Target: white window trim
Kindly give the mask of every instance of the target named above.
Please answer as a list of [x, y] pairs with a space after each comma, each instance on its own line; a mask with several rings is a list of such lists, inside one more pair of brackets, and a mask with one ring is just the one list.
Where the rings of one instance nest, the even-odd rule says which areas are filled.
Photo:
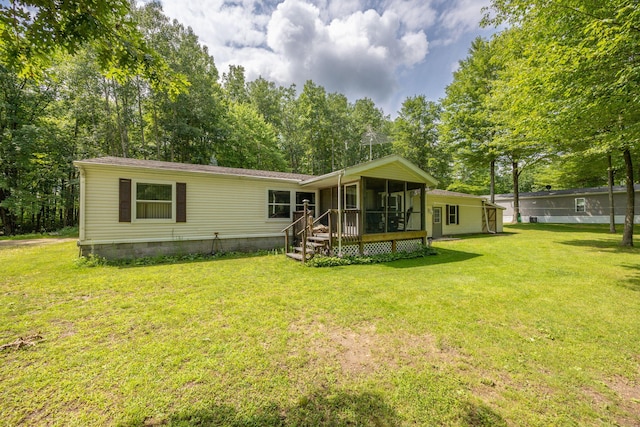
[[[272, 189], [271, 187], [266, 189], [265, 194], [265, 217], [268, 222], [291, 222], [293, 219], [293, 213], [296, 209], [296, 193], [302, 192], [303, 193], [314, 193], [315, 197], [315, 202], [313, 206], [317, 208], [319, 199], [318, 195], [318, 191], [314, 190], [296, 189], [286, 189], [274, 187]], [[274, 191], [289, 192], [290, 196], [289, 211], [289, 218], [273, 218], [269, 217], [269, 208], [270, 204], [269, 197], [269, 191]], [[316, 217], [319, 212], [315, 212]]]
[[[433, 214], [433, 223], [436, 224], [441, 224], [442, 222], [442, 208], [440, 207], [435, 207], [434, 206], [432, 216]], [[436, 210], [438, 213], [438, 215], [435, 214]], [[437, 218], [437, 222], [436, 220]]]
[[[574, 211], [577, 213], [582, 213], [586, 212], [586, 198], [582, 197], [583, 198], [575, 198], [574, 205]], [[582, 202], [582, 210], [578, 210], [578, 201], [581, 200]]]
[[[131, 208], [132, 214], [131, 222], [150, 223], [176, 223], [176, 210], [177, 206], [176, 195], [176, 181], [164, 181], [149, 179], [132, 179], [132, 204]], [[171, 218], [162, 218], [158, 219], [148, 218], [137, 218], [137, 183], [146, 184], [150, 184], [171, 185], [172, 189], [172, 200], [171, 202], [172, 206], [171, 210], [172, 216]]]
[[[286, 189], [274, 187], [272, 189], [271, 187], [266, 189], [265, 194], [265, 216], [267, 221], [272, 222], [291, 222], [293, 217], [292, 213], [294, 208], [293, 207], [295, 204], [295, 194], [292, 194], [292, 189]], [[274, 191], [289, 192], [289, 218], [273, 218], [269, 217], [270, 208], [271, 202], [270, 204], [269, 193], [270, 191]]]
[[359, 210], [360, 208], [360, 183], [358, 182], [354, 182], [352, 183], [344, 184], [343, 205], [343, 209], [347, 209], [346, 206], [346, 194], [347, 196], [346, 188], [348, 187], [355, 186], [356, 188], [356, 207], [354, 208], [348, 208], [350, 209], [354, 209]]

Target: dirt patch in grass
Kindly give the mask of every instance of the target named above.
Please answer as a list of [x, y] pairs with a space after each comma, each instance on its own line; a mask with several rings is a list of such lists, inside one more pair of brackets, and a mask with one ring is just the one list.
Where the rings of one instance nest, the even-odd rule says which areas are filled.
[[640, 425], [640, 383], [631, 381], [623, 377], [617, 376], [601, 382], [608, 388], [609, 392], [602, 392], [589, 387], [584, 389], [583, 392], [591, 402], [592, 406], [599, 409], [603, 408], [615, 418], [617, 424], [621, 426], [636, 426]]
[[343, 374], [350, 375], [370, 374], [380, 370], [393, 369], [406, 366], [417, 368], [430, 365], [435, 366], [463, 363], [465, 358], [452, 348], [440, 345], [435, 337], [429, 334], [412, 335], [405, 332], [393, 333], [381, 333], [377, 331], [375, 324], [359, 324], [348, 328], [315, 320], [308, 322], [298, 322], [290, 325], [290, 330], [293, 334], [290, 357], [298, 357], [304, 354], [310, 364], [316, 367], [338, 365]]
[[27, 246], [42, 245], [59, 243], [75, 241], [78, 239], [72, 238], [43, 238], [41, 239], [35, 239], [13, 240], [0, 240], [0, 249], [5, 248]]
[[619, 403], [620, 409], [629, 415], [629, 423], [623, 422], [623, 420], [618, 420], [621, 425], [640, 425], [640, 383], [637, 381], [632, 382], [625, 378], [621, 377], [614, 377], [614, 378], [606, 382], [607, 386], [614, 391], [620, 399]]

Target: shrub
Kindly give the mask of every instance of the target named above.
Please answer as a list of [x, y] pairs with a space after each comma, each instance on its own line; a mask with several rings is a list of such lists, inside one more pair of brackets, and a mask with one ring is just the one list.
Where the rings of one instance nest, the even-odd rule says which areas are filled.
[[415, 251], [407, 252], [405, 251], [382, 254], [361, 256], [345, 256], [341, 257], [335, 256], [317, 256], [308, 261], [305, 265], [312, 267], [329, 267], [349, 265], [357, 265], [381, 263], [394, 261], [404, 259], [413, 259], [438, 254], [434, 249], [423, 245], [421, 248]]

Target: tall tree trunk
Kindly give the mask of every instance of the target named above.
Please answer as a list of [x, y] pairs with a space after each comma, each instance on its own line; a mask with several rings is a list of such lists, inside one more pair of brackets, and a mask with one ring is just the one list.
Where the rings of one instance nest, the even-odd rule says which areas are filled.
[[121, 144], [122, 156], [126, 158], [128, 157], [128, 148], [127, 137], [125, 127], [122, 116], [120, 110], [118, 99], [117, 91], [115, 85], [115, 81], [112, 80], [114, 89], [113, 93], [115, 105], [118, 130], [120, 135]]
[[612, 165], [612, 157], [610, 153], [608, 156], [608, 186], [609, 208], [609, 215], [610, 219], [609, 221], [610, 229], [610, 233], [616, 233], [615, 216], [614, 195], [613, 191], [614, 179], [614, 171]]
[[495, 203], [495, 161], [493, 158], [490, 163], [490, 201], [491, 203]]
[[161, 150], [159, 138], [158, 127], [158, 120], [157, 113], [155, 96], [152, 96], [151, 100], [152, 102], [152, 106], [154, 126], [154, 136], [156, 148], [156, 160], [162, 160], [161, 155]]
[[635, 202], [634, 175], [631, 152], [628, 146], [623, 151], [623, 155], [625, 163], [626, 173], [626, 182], [627, 204], [625, 216], [623, 236], [621, 244], [622, 246], [631, 247], [633, 246], [634, 217], [635, 213], [634, 208]]
[[104, 87], [105, 101], [105, 110], [107, 114], [107, 128], [106, 126], [107, 136], [106, 134], [109, 155], [116, 156], [117, 154], [115, 139], [113, 134], [112, 115], [110, 105], [110, 93], [109, 89], [110, 87], [109, 82], [105, 77], [103, 80]]
[[512, 164], [513, 189], [513, 207], [514, 207], [512, 223], [514, 224], [518, 223], [520, 218], [519, 195], [519, 166], [517, 161], [513, 161]]
[[138, 103], [138, 112], [140, 124], [140, 129], [141, 145], [144, 159], [148, 158], [147, 148], [146, 146], [144, 132], [144, 124], [142, 108], [142, 96], [140, 84], [140, 78], [136, 77], [137, 90], [138, 100], [137, 105]]

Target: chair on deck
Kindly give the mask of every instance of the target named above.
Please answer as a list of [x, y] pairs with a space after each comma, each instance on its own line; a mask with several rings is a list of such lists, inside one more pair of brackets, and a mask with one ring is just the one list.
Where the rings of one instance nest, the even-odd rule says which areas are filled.
[[404, 218], [400, 217], [398, 219], [398, 229], [402, 229], [400, 230], [405, 231], [407, 230], [407, 224], [409, 224], [411, 215], [413, 211], [413, 207], [409, 207], [406, 212], [406, 214]]

